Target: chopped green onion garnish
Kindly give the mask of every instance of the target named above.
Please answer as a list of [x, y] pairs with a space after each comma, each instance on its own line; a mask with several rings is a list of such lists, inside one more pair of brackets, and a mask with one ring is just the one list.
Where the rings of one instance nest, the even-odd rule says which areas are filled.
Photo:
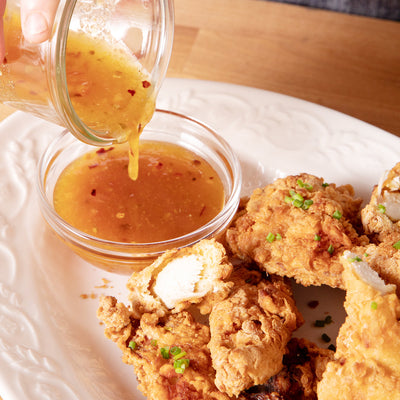
[[184, 357], [186, 355], [187, 355], [186, 351], [182, 351], [179, 353], [174, 355], [173, 358], [175, 360], [177, 360]]
[[174, 368], [176, 373], [180, 373], [180, 374], [184, 373], [185, 369], [189, 367], [190, 360], [188, 359], [180, 359], [174, 361]]
[[317, 234], [315, 234], [314, 239], [316, 241], [320, 241], [321, 240], [321, 236]]
[[352, 262], [361, 262], [362, 260], [360, 257], [356, 256], [357, 257], [350, 258], [349, 261]]
[[164, 359], [168, 359], [170, 358], [169, 347], [170, 346], [168, 346], [160, 348], [160, 352], [162, 356]]
[[272, 232], [269, 232], [266, 238], [267, 241], [271, 243], [274, 241], [276, 237], [275, 236]]
[[335, 218], [339, 220], [340, 218], [341, 220], [342, 214], [339, 210], [337, 210], [333, 213], [332, 217], [333, 215], [333, 218]]
[[170, 352], [173, 356], [174, 355], [181, 353], [181, 349], [179, 347], [175, 346], [173, 346], [174, 347], [171, 347]]
[[393, 247], [398, 250], [400, 249], [400, 241], [399, 241], [395, 243], [394, 242]]
[[293, 194], [295, 195], [292, 195], [293, 200], [296, 201], [300, 202], [304, 202], [304, 198], [301, 194], [297, 193]]
[[292, 203], [292, 198], [289, 196], [285, 196], [285, 202], [288, 203]]
[[301, 207], [305, 210], [309, 209], [309, 207], [313, 204], [313, 200], [309, 199], [307, 199], [306, 201], [305, 199], [303, 206]]
[[324, 320], [317, 320], [314, 322], [314, 326], [317, 327], [324, 327], [324, 326], [333, 322], [332, 318], [329, 314]]
[[372, 310], [376, 310], [378, 306], [378, 304], [374, 301], [372, 301], [370, 305], [370, 306]]
[[281, 240], [282, 238], [281, 234], [277, 233], [276, 236], [276, 240]]
[[157, 347], [157, 340], [153, 339], [152, 341], [151, 339], [151, 344], [153, 347]]
[[386, 208], [383, 204], [379, 204], [378, 207], [378, 211], [383, 214], [386, 212]]
[[328, 343], [332, 340], [331, 339], [328, 335], [324, 333], [324, 334], [321, 335], [321, 338], [324, 342]]
[[298, 178], [297, 183], [301, 188], [304, 188], [311, 191], [312, 189], [313, 191], [313, 186], [307, 183], [304, 183], [300, 178], [299, 180]]
[[298, 199], [293, 199], [293, 202], [292, 203], [295, 207], [300, 208], [303, 206], [304, 202]]
[[137, 343], [133, 340], [131, 340], [128, 345], [129, 348], [133, 350], [135, 350], [137, 346]]
[[313, 204], [313, 200], [309, 199], [305, 200], [303, 196], [293, 190], [289, 190], [290, 196], [285, 196], [285, 201], [286, 203], [290, 203], [294, 206], [298, 208], [302, 208], [302, 209], [306, 210]]
[[321, 185], [324, 187], [328, 187], [329, 185], [329, 183], [325, 183], [325, 182]]
[[327, 250], [330, 254], [333, 254], [334, 250], [334, 248], [332, 244], [330, 244]]

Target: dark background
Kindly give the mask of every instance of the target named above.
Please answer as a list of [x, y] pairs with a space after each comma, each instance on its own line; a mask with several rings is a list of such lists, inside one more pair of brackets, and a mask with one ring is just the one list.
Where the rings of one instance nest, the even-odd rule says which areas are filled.
[[387, 19], [398, 21], [400, 21], [400, 0], [269, 0], [285, 3], [330, 10], [354, 14], [371, 17]]

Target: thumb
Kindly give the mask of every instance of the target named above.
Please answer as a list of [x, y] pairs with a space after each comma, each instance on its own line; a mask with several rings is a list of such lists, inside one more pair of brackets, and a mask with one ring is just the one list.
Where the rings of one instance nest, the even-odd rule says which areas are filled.
[[51, 30], [53, 26], [55, 14], [58, 6], [59, 0], [21, 0], [21, 17], [22, 31], [25, 38], [32, 43], [40, 43], [50, 38]]

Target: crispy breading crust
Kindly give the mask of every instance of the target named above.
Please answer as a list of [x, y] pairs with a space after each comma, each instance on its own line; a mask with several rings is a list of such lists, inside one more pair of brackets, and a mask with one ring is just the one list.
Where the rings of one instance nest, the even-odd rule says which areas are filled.
[[[394, 208], [400, 208], [400, 162], [399, 162], [383, 176], [381, 181], [373, 189], [369, 203], [361, 210], [361, 215], [363, 227], [366, 234], [369, 235], [372, 241], [377, 242], [385, 241], [385, 237], [394, 233], [400, 233], [400, 221], [391, 218], [390, 215]], [[388, 208], [388, 212], [385, 212], [385, 208]], [[380, 206], [384, 206], [383, 210]]]
[[203, 286], [208, 286], [208, 291], [204, 296], [198, 297], [188, 298], [179, 302], [170, 312], [179, 312], [187, 308], [192, 304], [196, 304], [202, 314], [208, 314], [211, 310], [213, 304], [226, 297], [232, 288], [233, 284], [227, 280], [231, 273], [233, 268], [226, 255], [225, 249], [222, 244], [212, 239], [213, 240], [203, 240], [190, 247], [167, 251], [161, 256], [151, 265], [143, 270], [132, 274], [127, 284], [130, 293], [129, 298], [132, 304], [132, 311], [135, 318], [139, 318], [144, 313], [153, 312], [161, 316], [166, 315], [169, 311], [160, 298], [155, 294], [153, 289], [158, 275], [163, 268], [172, 260], [190, 255], [196, 255], [204, 260], [204, 268], [202, 275]]
[[[354, 197], [354, 190], [350, 185], [338, 186], [334, 184], [325, 185], [323, 179], [309, 174], [302, 174], [279, 179], [262, 189], [256, 189], [247, 204], [246, 213], [238, 218], [227, 233], [227, 241], [234, 255], [246, 260], [253, 260], [267, 272], [295, 278], [297, 282], [306, 286], [327, 284], [333, 287], [344, 287], [341, 276], [343, 269], [339, 259], [344, 250], [350, 249], [355, 245], [364, 245], [368, 243], [367, 237], [358, 235], [359, 215], [362, 200]], [[294, 192], [305, 200], [311, 200], [312, 204], [307, 207], [296, 206], [289, 200]], [[266, 240], [269, 234], [275, 235], [275, 240]]]
[[241, 392], [249, 387], [263, 383], [282, 369], [282, 358], [293, 331], [302, 324], [303, 320], [296, 307], [289, 286], [280, 277], [257, 280], [254, 274], [245, 269], [241, 268], [235, 271], [236, 280], [233, 292], [228, 298], [215, 305], [209, 317], [211, 336], [209, 346], [214, 367], [216, 371], [216, 384], [219, 389], [231, 396], [237, 396]]
[[[133, 366], [139, 382], [139, 388], [149, 400], [229, 400], [228, 396], [217, 389], [214, 383], [215, 373], [212, 367], [209, 351], [207, 346], [210, 338], [209, 327], [196, 323], [190, 314], [184, 311], [164, 317], [160, 317], [155, 314], [143, 314], [139, 323], [125, 305], [118, 303], [114, 297], [103, 297], [100, 301], [100, 306], [98, 310], [98, 317], [106, 326], [105, 333], [106, 337], [114, 341], [123, 352], [123, 362]], [[190, 360], [190, 365], [183, 374], [177, 373], [173, 365], [174, 361], [172, 357], [167, 360], [161, 356], [160, 348], [176, 346], [187, 352], [187, 356]], [[132, 340], [135, 344], [135, 350], [128, 346]]]
[[327, 363], [333, 359], [334, 352], [332, 350], [320, 348], [313, 343], [303, 338], [293, 338], [288, 342], [287, 351], [283, 358], [283, 369], [276, 375], [272, 377], [264, 384], [253, 387], [239, 395], [239, 400], [317, 400], [317, 384], [321, 379]]
[[394, 288], [384, 295], [357, 275], [349, 262], [345, 262], [344, 280], [346, 287], [346, 294], [345, 307], [347, 314], [346, 322], [341, 326], [337, 340], [337, 348], [334, 361], [328, 363], [327, 367], [322, 380], [318, 385], [318, 400], [336, 399], [349, 400], [357, 400], [364, 399], [373, 400], [400, 399], [400, 301], [394, 292]]
[[385, 282], [387, 284], [395, 284], [397, 288], [397, 295], [400, 296], [400, 251], [393, 245], [400, 241], [400, 232], [394, 232], [390, 234], [388, 232], [384, 238], [383, 242], [376, 244], [372, 243], [366, 246], [360, 246], [354, 247], [352, 251], [361, 255], [364, 261], [368, 262], [371, 268], [374, 269]]

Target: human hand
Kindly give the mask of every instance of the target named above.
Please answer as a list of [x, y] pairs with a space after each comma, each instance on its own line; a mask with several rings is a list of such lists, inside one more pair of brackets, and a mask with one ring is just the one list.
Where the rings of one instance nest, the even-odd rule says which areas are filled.
[[[53, 24], [55, 15], [60, 0], [21, 0], [21, 25], [23, 34], [26, 40], [32, 43], [41, 43], [49, 38]], [[0, 19], [0, 60], [4, 60], [5, 50], [3, 28], [3, 18]], [[6, 0], [0, 0], [0, 16], [3, 17], [6, 5]]]

